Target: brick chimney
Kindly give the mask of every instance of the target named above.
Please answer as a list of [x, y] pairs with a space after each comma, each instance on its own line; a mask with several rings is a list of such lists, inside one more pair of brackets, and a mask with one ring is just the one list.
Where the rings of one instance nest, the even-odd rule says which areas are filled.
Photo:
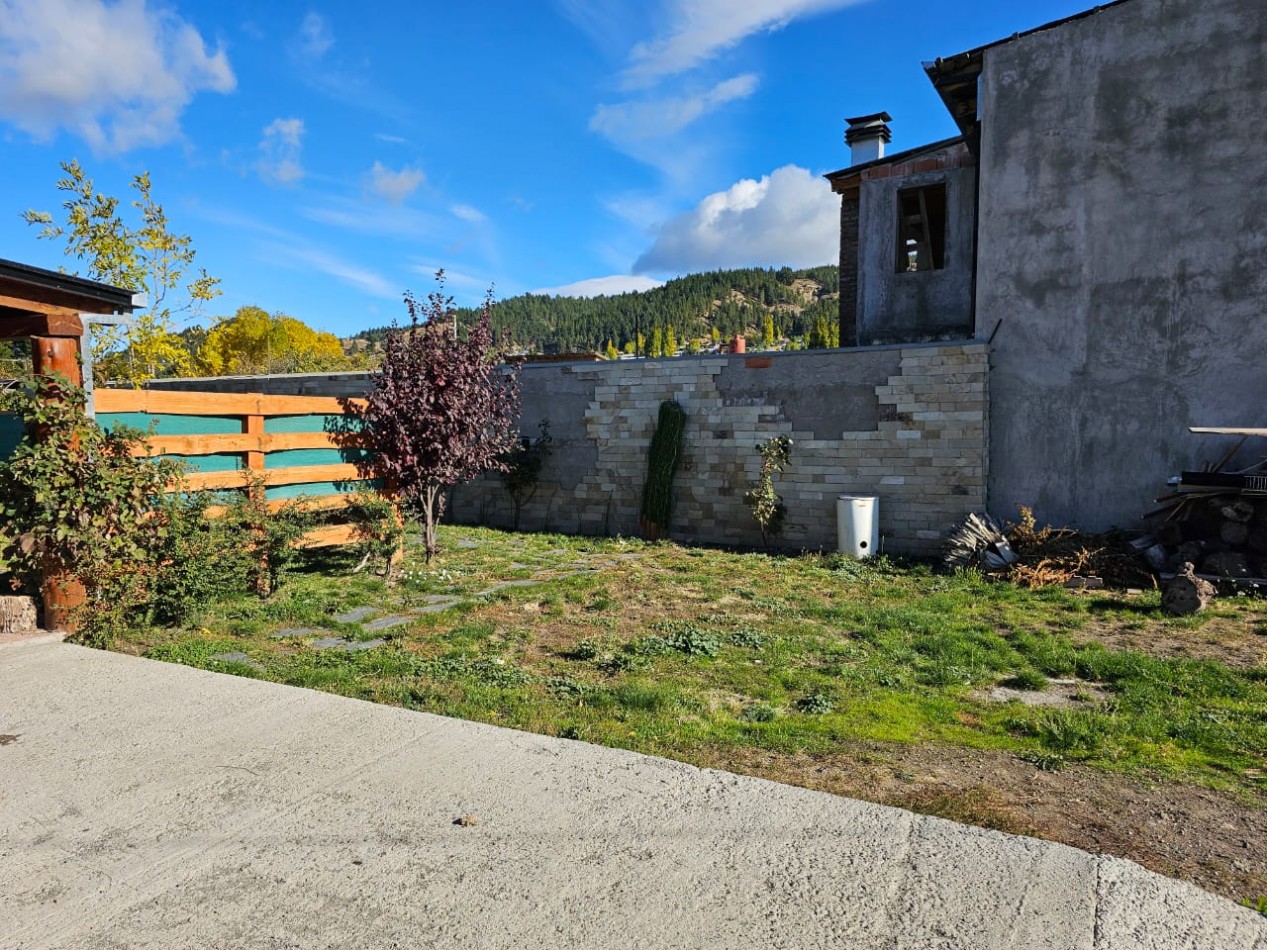
[[893, 119], [886, 111], [874, 114], [846, 119], [848, 126], [845, 135], [845, 141], [851, 151], [851, 166], [883, 158], [885, 144], [891, 141], [891, 133], [888, 124]]

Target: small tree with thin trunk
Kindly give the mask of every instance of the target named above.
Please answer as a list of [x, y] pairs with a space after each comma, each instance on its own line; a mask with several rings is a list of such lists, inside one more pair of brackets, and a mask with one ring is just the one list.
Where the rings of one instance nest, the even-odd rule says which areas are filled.
[[519, 409], [518, 365], [502, 370], [491, 327], [491, 290], [475, 323], [459, 329], [452, 298], [444, 294], [443, 271], [437, 273], [437, 288], [422, 305], [410, 294], [404, 295], [411, 322], [407, 329], [396, 329], [386, 338], [381, 365], [372, 375], [365, 405], [349, 404], [348, 412], [360, 425], [370, 450], [362, 474], [383, 480], [386, 490], [423, 519], [427, 562], [437, 553], [436, 528], [444, 512], [446, 491], [487, 471], [506, 471], [504, 456], [516, 444]]

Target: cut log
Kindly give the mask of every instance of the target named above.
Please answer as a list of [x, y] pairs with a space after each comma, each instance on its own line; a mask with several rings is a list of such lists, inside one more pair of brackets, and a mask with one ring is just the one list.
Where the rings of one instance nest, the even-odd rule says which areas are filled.
[[1223, 518], [1229, 521], [1243, 523], [1248, 522], [1253, 518], [1255, 511], [1253, 503], [1243, 498], [1238, 498], [1220, 506], [1219, 511]]
[[1165, 584], [1162, 595], [1162, 606], [1167, 612], [1177, 615], [1188, 615], [1202, 611], [1215, 595], [1215, 587], [1206, 580], [1196, 577], [1193, 563], [1185, 562], [1177, 575]]
[[1241, 522], [1230, 520], [1224, 522], [1220, 529], [1220, 539], [1225, 543], [1233, 547], [1239, 547], [1247, 543], [1250, 533], [1250, 525]]
[[0, 596], [0, 634], [13, 634], [34, 632], [38, 629], [36, 608], [32, 598], [25, 596]]
[[1202, 563], [1202, 573], [1213, 574], [1222, 577], [1239, 578], [1248, 577], [1250, 573], [1246, 557], [1242, 554], [1235, 552], [1222, 552], [1209, 555]]

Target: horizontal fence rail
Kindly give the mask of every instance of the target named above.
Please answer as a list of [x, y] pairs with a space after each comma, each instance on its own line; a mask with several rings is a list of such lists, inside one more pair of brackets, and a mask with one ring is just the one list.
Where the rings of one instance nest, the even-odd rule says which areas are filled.
[[[246, 490], [255, 479], [264, 486], [267, 509], [276, 512], [299, 499], [307, 510], [336, 511], [347, 506], [357, 488], [367, 484], [355, 464], [365, 453], [362, 441], [343, 415], [346, 403], [363, 404], [363, 400], [342, 400], [333, 397], [148, 390], [97, 389], [93, 397], [98, 421], [106, 428], [121, 425], [153, 430], [136, 454], [181, 460], [191, 469], [172, 490]], [[347, 524], [328, 524], [309, 531], [297, 542], [300, 547], [336, 546], [355, 540], [355, 527]], [[224, 514], [223, 505], [207, 509], [212, 517]]]

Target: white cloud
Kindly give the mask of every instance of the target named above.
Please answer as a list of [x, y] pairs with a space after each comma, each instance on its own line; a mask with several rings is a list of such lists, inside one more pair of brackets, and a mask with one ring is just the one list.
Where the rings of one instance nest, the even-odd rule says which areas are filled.
[[334, 44], [334, 37], [325, 18], [315, 12], [310, 11], [305, 16], [299, 28], [298, 47], [300, 53], [312, 59], [320, 59]]
[[827, 183], [804, 168], [789, 164], [758, 180], [742, 179], [726, 190], [708, 195], [692, 210], [674, 218], [662, 225], [652, 246], [634, 263], [634, 272], [681, 273], [730, 267], [784, 265], [803, 267], [831, 264], [838, 254], [839, 226], [839, 206]]
[[292, 242], [284, 244], [263, 244], [265, 255], [281, 265], [300, 270], [312, 270], [332, 277], [369, 295], [386, 299], [400, 299], [400, 291], [386, 278], [377, 272], [339, 257], [321, 249]]
[[439, 216], [405, 206], [386, 206], [381, 203], [344, 198], [328, 198], [324, 204], [302, 207], [298, 211], [310, 220], [356, 232], [383, 237], [399, 237], [413, 240], [434, 235], [444, 230]]
[[637, 44], [630, 53], [631, 64], [624, 73], [625, 84], [632, 87], [648, 85], [664, 77], [683, 73], [709, 60], [755, 33], [776, 31], [795, 19], [853, 5], [865, 0], [669, 0], [667, 30], [653, 40]]
[[563, 286], [537, 289], [530, 292], [535, 295], [573, 297], [594, 297], [602, 295], [610, 296], [635, 291], [643, 291], [662, 286], [664, 282], [640, 275], [613, 275], [605, 277], [587, 279]]
[[385, 133], [376, 133], [375, 138], [381, 141], [392, 144], [404, 144], [408, 141], [403, 137], [396, 135]]
[[370, 172], [370, 186], [373, 192], [394, 204], [399, 204], [419, 187], [426, 178], [421, 170], [403, 166], [398, 172], [391, 170], [376, 160]]
[[82, 136], [94, 151], [119, 153], [141, 146], [160, 145], [180, 136], [180, 115], [196, 93], [206, 90], [226, 93], [235, 89], [236, 79], [223, 49], [210, 51], [195, 28], [170, 11], [148, 8], [145, 0], [124, 0], [108, 5], [102, 0], [0, 0], [0, 116], [42, 142], [63, 128]]
[[665, 138], [681, 130], [704, 115], [729, 102], [751, 96], [758, 86], [759, 80], [755, 74], [745, 73], [723, 81], [703, 93], [692, 96], [649, 99], [612, 105], [600, 104], [591, 119], [588, 127], [618, 144], [630, 144], [650, 139]]
[[462, 220], [477, 224], [487, 222], [487, 216], [477, 208], [466, 204], [453, 204], [450, 209], [452, 214]]
[[258, 167], [261, 177], [267, 181], [279, 184], [290, 184], [302, 178], [305, 173], [301, 163], [302, 138], [305, 132], [304, 121], [298, 117], [284, 118], [279, 117], [264, 128], [259, 148], [262, 154]]

